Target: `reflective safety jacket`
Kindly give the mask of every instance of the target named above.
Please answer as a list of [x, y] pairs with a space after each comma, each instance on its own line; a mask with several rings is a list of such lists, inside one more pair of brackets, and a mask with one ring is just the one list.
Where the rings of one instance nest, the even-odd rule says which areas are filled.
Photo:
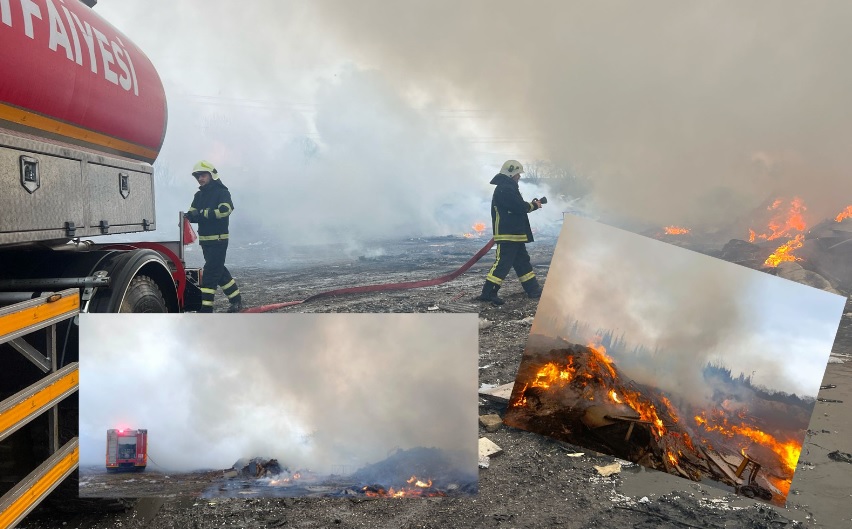
[[198, 222], [198, 239], [201, 244], [211, 241], [227, 239], [228, 235], [229, 217], [234, 208], [229, 190], [219, 179], [211, 180], [207, 185], [199, 187], [199, 191], [197, 191], [188, 212], [190, 222]]
[[493, 235], [495, 242], [533, 242], [534, 240], [527, 214], [538, 208], [531, 202], [526, 202], [521, 195], [518, 184], [509, 176], [502, 174], [498, 174], [489, 182], [497, 186], [492, 197], [491, 211]]

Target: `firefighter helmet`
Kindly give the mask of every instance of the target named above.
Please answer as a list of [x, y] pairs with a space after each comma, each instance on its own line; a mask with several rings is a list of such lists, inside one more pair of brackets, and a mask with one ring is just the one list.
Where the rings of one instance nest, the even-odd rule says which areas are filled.
[[516, 160], [507, 160], [503, 165], [500, 172], [508, 176], [512, 177], [520, 173], [524, 172], [523, 166]]
[[200, 160], [193, 168], [192, 175], [196, 176], [201, 173], [206, 172], [210, 173], [213, 180], [218, 179], [218, 173], [216, 169], [212, 163], [206, 160]]

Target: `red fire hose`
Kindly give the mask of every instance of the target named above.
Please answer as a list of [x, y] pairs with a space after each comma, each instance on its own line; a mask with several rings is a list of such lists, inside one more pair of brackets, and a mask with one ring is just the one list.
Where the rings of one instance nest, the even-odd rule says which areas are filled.
[[456, 271], [437, 278], [417, 281], [360, 286], [338, 289], [315, 294], [303, 300], [271, 304], [244, 309], [242, 313], [261, 313], [308, 302], [316, 299], [346, 294], [411, 289], [437, 285], [453, 280], [468, 270], [489, 251], [494, 244], [493, 237], [486, 245]]

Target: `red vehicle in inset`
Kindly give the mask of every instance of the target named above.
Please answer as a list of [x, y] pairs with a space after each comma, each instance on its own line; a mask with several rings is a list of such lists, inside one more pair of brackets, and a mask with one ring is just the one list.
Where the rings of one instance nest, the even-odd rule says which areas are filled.
[[124, 429], [111, 429], [107, 431], [106, 467], [109, 472], [132, 471], [144, 471], [147, 464], [147, 429], [134, 430], [126, 428]]

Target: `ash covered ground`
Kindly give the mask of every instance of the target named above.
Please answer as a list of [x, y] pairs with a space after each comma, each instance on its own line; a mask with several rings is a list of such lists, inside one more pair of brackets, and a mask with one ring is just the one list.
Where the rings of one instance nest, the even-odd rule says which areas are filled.
[[[94, 514], [63, 513], [48, 505], [29, 517], [20, 527], [35, 529], [53, 527], [155, 529], [176, 528], [380, 527], [423, 528], [470, 527], [520, 528], [653, 527], [751, 527], [758, 528], [801, 527], [852, 528], [852, 516], [848, 506], [852, 473], [852, 382], [852, 304], [848, 303], [823, 384], [837, 386], [821, 391], [786, 508], [777, 508], [727, 494], [713, 487], [691, 482], [624, 462], [620, 472], [604, 478], [595, 468], [618, 460], [552, 439], [502, 425], [496, 432], [479, 432], [502, 448], [479, 473], [479, 495], [467, 498], [387, 499], [336, 498], [252, 499], [145, 498], [124, 511]], [[247, 307], [301, 299], [322, 291], [349, 286], [428, 279], [451, 272], [472, 256], [488, 239], [446, 237], [400, 241], [363, 248], [340, 247], [284, 249], [264, 244], [231, 245], [228, 265], [240, 284]], [[501, 308], [475, 301], [494, 255], [493, 250], [469, 271], [450, 283], [414, 290], [382, 292], [325, 299], [285, 308], [278, 312], [478, 312], [480, 317], [479, 382], [484, 388], [514, 381], [536, 309], [536, 301], [528, 300], [512, 274], [499, 294], [507, 301]], [[528, 246], [538, 278], [545, 280], [556, 238], [544, 238]], [[480, 415], [505, 412], [505, 405], [480, 398]], [[201, 259], [197, 248], [186, 256], [190, 264]], [[227, 309], [221, 294], [217, 296], [217, 311]]]

